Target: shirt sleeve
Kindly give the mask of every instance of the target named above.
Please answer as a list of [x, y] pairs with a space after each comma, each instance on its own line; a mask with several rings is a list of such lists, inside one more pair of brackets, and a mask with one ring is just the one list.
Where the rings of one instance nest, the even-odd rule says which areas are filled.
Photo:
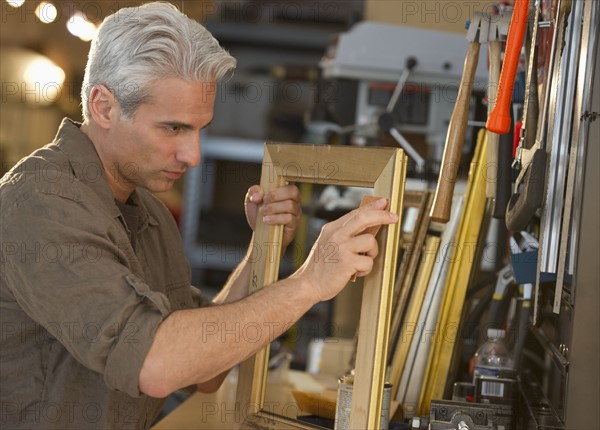
[[110, 388], [137, 397], [141, 395], [138, 384], [139, 373], [158, 326], [171, 312], [170, 302], [164, 294], [154, 291], [128, 268], [127, 256], [119, 242], [123, 237], [118, 220], [101, 211], [88, 202], [58, 194], [38, 192], [2, 211], [3, 277], [18, 304], [28, 316], [42, 326], [64, 346], [74, 358], [91, 370], [101, 373]]
[[192, 299], [196, 306], [199, 307], [207, 307], [212, 305], [212, 303], [208, 298], [204, 296], [198, 288], [194, 286], [191, 286], [191, 293]]

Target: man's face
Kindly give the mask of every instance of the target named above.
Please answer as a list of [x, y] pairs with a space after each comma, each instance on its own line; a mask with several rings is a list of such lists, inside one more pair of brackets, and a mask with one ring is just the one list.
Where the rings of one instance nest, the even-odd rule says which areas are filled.
[[149, 88], [151, 97], [148, 101], [140, 105], [131, 118], [124, 120], [117, 115], [112, 121], [107, 147], [103, 147], [105, 167], [108, 171], [109, 183], [117, 199], [124, 201], [136, 187], [142, 187], [154, 192], [168, 191], [176, 180], [180, 178], [187, 169], [198, 165], [200, 158], [200, 130], [212, 121], [216, 87], [215, 83], [191, 83], [175, 77], [154, 82]]

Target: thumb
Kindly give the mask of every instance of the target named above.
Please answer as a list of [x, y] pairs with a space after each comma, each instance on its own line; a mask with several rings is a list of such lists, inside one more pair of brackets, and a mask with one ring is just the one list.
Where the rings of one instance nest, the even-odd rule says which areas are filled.
[[254, 231], [258, 209], [258, 205], [262, 202], [264, 195], [260, 186], [258, 185], [252, 185], [248, 190], [246, 194], [244, 204], [246, 217], [250, 226]]

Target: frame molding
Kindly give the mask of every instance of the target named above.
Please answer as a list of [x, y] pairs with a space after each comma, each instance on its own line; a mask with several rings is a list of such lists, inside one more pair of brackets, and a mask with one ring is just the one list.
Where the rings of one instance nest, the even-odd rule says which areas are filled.
[[[374, 263], [373, 271], [365, 277], [357, 349], [355, 387], [352, 402], [350, 428], [379, 428], [387, 357], [395, 274], [399, 248], [407, 160], [403, 150], [394, 148], [355, 147], [274, 143], [266, 143], [260, 184], [265, 193], [291, 182], [301, 182], [372, 188], [375, 195], [389, 199], [389, 210], [401, 217], [398, 223], [382, 227], [377, 237], [380, 252]], [[276, 415], [263, 410], [267, 371], [268, 351], [266, 347], [240, 365], [236, 405], [246, 418], [241, 427], [258, 429], [313, 429], [318, 427]], [[249, 293], [277, 281], [283, 226], [266, 226], [259, 218], [256, 225], [252, 250], [252, 266]]]

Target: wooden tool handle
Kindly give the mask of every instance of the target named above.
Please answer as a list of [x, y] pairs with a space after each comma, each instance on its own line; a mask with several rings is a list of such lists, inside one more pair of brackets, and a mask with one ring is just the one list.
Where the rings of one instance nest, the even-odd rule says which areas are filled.
[[497, 97], [495, 106], [487, 121], [486, 128], [491, 131], [498, 134], [504, 134], [509, 131], [511, 124], [511, 117], [509, 112], [512, 99], [513, 89], [522, 46], [528, 18], [529, 6], [529, 0], [516, 0], [514, 6], [507, 41], [504, 60], [502, 67]]
[[502, 42], [498, 40], [488, 42], [489, 64], [488, 102], [488, 111], [491, 113], [496, 104], [500, 77], [501, 73], [501, 64]]
[[464, 65], [462, 77], [455, 106], [449, 124], [439, 177], [430, 216], [433, 221], [446, 223], [449, 219], [455, 183], [460, 162], [463, 145], [466, 133], [472, 87], [478, 60], [480, 44], [472, 41], [469, 46]]
[[[502, 42], [498, 40], [488, 42], [489, 65], [488, 100], [488, 115], [491, 113], [495, 105], [498, 89], [501, 65], [501, 58]], [[494, 198], [496, 194], [496, 183], [498, 175], [498, 149], [499, 135], [488, 130], [488, 156], [486, 170], [486, 197], [490, 198]]]

